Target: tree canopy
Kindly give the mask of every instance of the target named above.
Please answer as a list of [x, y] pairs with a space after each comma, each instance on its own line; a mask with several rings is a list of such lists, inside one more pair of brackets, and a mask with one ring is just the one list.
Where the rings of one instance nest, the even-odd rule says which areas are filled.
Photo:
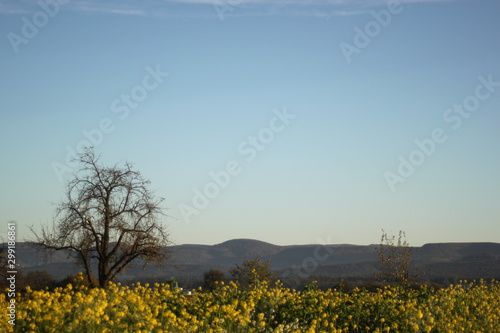
[[98, 284], [103, 288], [136, 259], [142, 259], [145, 265], [151, 262], [160, 264], [169, 258], [165, 248], [168, 244], [168, 235], [160, 217], [164, 216], [160, 204], [163, 199], [155, 197], [149, 188], [150, 182], [142, 177], [141, 173], [132, 169], [132, 164], [126, 163], [122, 166], [115, 165], [110, 167], [102, 166], [92, 149], [88, 149], [77, 157], [77, 162], [82, 166], [67, 185], [65, 200], [57, 207], [56, 219], [51, 230], [47, 228], [42, 229], [41, 234], [36, 234], [36, 242], [51, 250], [69, 250], [83, 269], [89, 283], [94, 286], [93, 274], [97, 273]]

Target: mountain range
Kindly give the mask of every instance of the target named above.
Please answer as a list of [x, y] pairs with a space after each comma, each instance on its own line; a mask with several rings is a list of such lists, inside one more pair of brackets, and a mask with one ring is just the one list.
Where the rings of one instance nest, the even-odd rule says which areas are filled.
[[[228, 276], [230, 268], [242, 263], [246, 259], [258, 257], [270, 261], [270, 268], [283, 280], [305, 281], [315, 279], [328, 279], [332, 281], [343, 279], [349, 280], [372, 279], [379, 266], [377, 251], [378, 245], [352, 245], [346, 244], [334, 245], [328, 244], [294, 245], [282, 246], [251, 239], [236, 239], [213, 245], [205, 245], [187, 244], [168, 247], [172, 259], [163, 266], [148, 266], [143, 270], [140, 262], [123, 272], [119, 279], [125, 283], [133, 281], [155, 281], [162, 282], [172, 277], [190, 284], [202, 281], [203, 273], [211, 269], [219, 270]], [[412, 266], [419, 277], [427, 281], [452, 282], [461, 279], [500, 278], [500, 243], [433, 243], [417, 247], [412, 247]], [[46, 271], [59, 280], [78, 271], [77, 267], [65, 252], [60, 251], [46, 257], [40, 247], [26, 243], [18, 243], [16, 249], [16, 257], [20, 272]]]

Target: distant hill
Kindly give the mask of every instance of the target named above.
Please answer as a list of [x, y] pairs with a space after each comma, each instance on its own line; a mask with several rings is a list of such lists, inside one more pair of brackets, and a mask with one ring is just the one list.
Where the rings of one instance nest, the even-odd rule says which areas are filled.
[[[200, 280], [204, 272], [214, 268], [227, 274], [232, 266], [239, 264], [246, 259], [257, 257], [270, 260], [272, 269], [284, 279], [293, 276], [303, 278], [317, 276], [325, 276], [333, 278], [371, 279], [378, 266], [376, 250], [377, 245], [360, 246], [356, 245], [322, 245], [318, 244], [281, 246], [250, 239], [235, 239], [214, 245], [205, 245], [187, 244], [168, 247], [171, 253], [172, 261], [161, 267], [149, 265], [144, 271], [140, 263], [122, 273], [119, 279], [124, 282], [139, 280], [154, 280], [163, 281], [171, 277], [186, 281]], [[413, 262], [419, 275], [430, 281], [489, 278], [500, 278], [500, 243], [435, 243], [413, 248]], [[17, 243], [17, 262], [20, 266], [19, 271], [47, 271], [59, 280], [69, 275], [75, 273], [79, 270], [65, 252], [57, 252], [52, 256], [45, 258], [40, 248], [26, 243]]]

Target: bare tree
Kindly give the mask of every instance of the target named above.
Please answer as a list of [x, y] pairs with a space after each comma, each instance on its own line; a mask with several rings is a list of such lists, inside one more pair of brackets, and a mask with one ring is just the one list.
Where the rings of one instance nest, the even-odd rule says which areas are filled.
[[400, 231], [396, 244], [396, 238], [394, 235], [388, 236], [388, 234], [382, 230], [381, 245], [377, 248], [380, 265], [380, 272], [378, 275], [379, 279], [388, 282], [393, 282], [407, 284], [410, 278], [410, 272], [412, 249], [406, 240], [406, 235], [404, 231]]
[[150, 182], [144, 179], [139, 172], [132, 170], [132, 166], [126, 162], [123, 168], [117, 165], [110, 167], [102, 166], [91, 148], [82, 153], [75, 160], [81, 164], [81, 168], [67, 186], [66, 198], [58, 207], [55, 221], [52, 231], [45, 228], [39, 234], [35, 233], [37, 243], [51, 250], [70, 250], [82, 267], [90, 285], [96, 285], [93, 275], [97, 267], [98, 284], [103, 288], [136, 259], [144, 259], [144, 265], [153, 262], [160, 264], [168, 258], [165, 248], [168, 243], [167, 233], [159, 218], [163, 214], [160, 207], [161, 199], [156, 199], [149, 189]]

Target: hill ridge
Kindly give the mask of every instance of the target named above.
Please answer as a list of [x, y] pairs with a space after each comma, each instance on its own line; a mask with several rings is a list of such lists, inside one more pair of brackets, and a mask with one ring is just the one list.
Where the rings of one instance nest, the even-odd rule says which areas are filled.
[[[167, 263], [165, 267], [149, 266], [142, 271], [140, 263], [125, 270], [119, 279], [126, 280], [176, 277], [180, 279], [200, 279], [204, 273], [210, 269], [217, 269], [227, 274], [230, 268], [246, 259], [259, 257], [270, 261], [272, 269], [279, 275], [298, 269], [307, 272], [306, 276], [323, 275], [337, 277], [372, 277], [378, 266], [378, 260], [376, 250], [377, 245], [321, 244], [299, 245], [277, 245], [255, 239], [237, 238], [213, 245], [187, 244], [169, 246], [174, 264]], [[476, 278], [500, 278], [500, 243], [488, 242], [462, 242], [460, 243], [428, 243], [418, 247], [412, 247], [413, 253], [412, 261], [415, 266], [422, 270], [429, 279], [447, 276], [467, 279]], [[45, 261], [38, 248], [22, 242], [17, 244], [17, 259], [21, 266], [20, 271], [47, 271], [59, 280], [79, 270], [63, 252], [59, 252]]]

